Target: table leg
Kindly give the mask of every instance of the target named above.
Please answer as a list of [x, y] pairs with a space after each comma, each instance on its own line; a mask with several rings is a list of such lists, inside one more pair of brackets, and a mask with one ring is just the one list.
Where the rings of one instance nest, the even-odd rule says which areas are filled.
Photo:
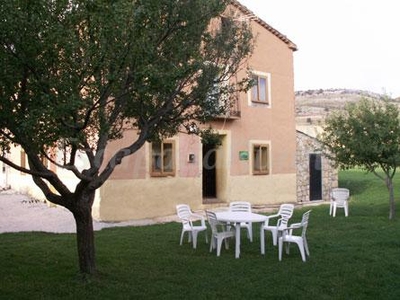
[[239, 258], [240, 254], [240, 233], [241, 231], [240, 222], [237, 222], [236, 225], [236, 234], [235, 251], [235, 258]]
[[261, 254], [264, 255], [265, 253], [265, 235], [263, 227], [264, 224], [262, 223], [260, 227], [260, 238]]

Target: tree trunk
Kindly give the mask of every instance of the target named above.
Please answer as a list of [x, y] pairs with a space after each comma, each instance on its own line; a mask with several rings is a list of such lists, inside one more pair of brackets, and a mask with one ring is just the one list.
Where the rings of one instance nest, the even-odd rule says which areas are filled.
[[[85, 196], [80, 196], [83, 198], [77, 200], [77, 205], [72, 213], [73, 213], [75, 219], [76, 225], [77, 246], [80, 272], [83, 274], [93, 274], [96, 272], [95, 255], [94, 232], [93, 226], [92, 209], [92, 199], [85, 199]], [[86, 196], [94, 199], [94, 191], [92, 195]]]
[[389, 214], [389, 220], [393, 220], [395, 217], [395, 208], [394, 193], [393, 182], [391, 177], [387, 177], [386, 182], [387, 187], [389, 192], [389, 205], [390, 209]]

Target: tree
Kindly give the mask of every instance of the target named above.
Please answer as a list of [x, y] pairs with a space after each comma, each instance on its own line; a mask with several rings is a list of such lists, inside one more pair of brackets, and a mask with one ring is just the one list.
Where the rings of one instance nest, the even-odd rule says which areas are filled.
[[[148, 141], [158, 140], [207, 121], [229, 109], [227, 101], [219, 101], [234, 93], [248, 89], [251, 81], [248, 77], [234, 81], [233, 77], [243, 66], [252, 49], [252, 35], [247, 23], [236, 20], [227, 8], [231, 1], [224, 0], [24, 0], [11, 0], [0, 3], [0, 58], [2, 67], [0, 73], [0, 146], [3, 153], [0, 160], [16, 169], [29, 174], [48, 200], [71, 211], [76, 221], [79, 268], [84, 275], [96, 272], [94, 237], [91, 211], [96, 190], [106, 181], [123, 158], [134, 153]], [[109, 161], [105, 161], [104, 155], [108, 142], [122, 137], [123, 129], [132, 128], [138, 131], [137, 139], [129, 141], [129, 145], [116, 151]], [[80, 182], [72, 189], [68, 188], [57, 173], [43, 163], [43, 158], [73, 174]], [[29, 169], [8, 159], [6, 154], [13, 145], [18, 145], [27, 153]], [[90, 166], [82, 171], [75, 164], [79, 153], [84, 154]]]
[[[397, 168], [400, 163], [400, 130], [399, 107], [388, 99], [374, 100], [363, 99], [356, 103], [348, 103], [343, 111], [337, 111], [329, 116], [326, 120], [323, 134], [320, 136], [326, 154], [334, 160], [337, 166], [344, 168], [360, 167], [376, 175], [384, 181], [389, 193], [389, 219], [394, 219], [395, 215], [395, 208], [393, 180]], [[383, 172], [384, 176], [379, 172], [380, 168]]]

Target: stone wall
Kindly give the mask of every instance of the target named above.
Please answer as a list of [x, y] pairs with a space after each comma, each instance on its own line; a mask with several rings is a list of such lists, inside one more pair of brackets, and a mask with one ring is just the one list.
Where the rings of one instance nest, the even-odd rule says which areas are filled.
[[320, 144], [316, 138], [297, 130], [297, 151], [296, 155], [297, 173], [297, 200], [299, 203], [310, 202], [310, 181], [309, 158], [310, 154], [321, 154], [322, 180], [322, 199], [319, 200], [329, 201], [329, 194], [331, 189], [338, 186], [338, 174], [337, 169], [333, 167], [330, 160], [326, 157], [322, 155], [320, 148]]

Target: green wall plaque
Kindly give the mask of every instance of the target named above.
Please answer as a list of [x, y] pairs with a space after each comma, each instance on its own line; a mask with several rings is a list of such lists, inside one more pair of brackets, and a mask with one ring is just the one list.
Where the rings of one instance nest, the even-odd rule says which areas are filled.
[[242, 160], [247, 160], [249, 159], [249, 155], [248, 151], [239, 151], [239, 159]]

